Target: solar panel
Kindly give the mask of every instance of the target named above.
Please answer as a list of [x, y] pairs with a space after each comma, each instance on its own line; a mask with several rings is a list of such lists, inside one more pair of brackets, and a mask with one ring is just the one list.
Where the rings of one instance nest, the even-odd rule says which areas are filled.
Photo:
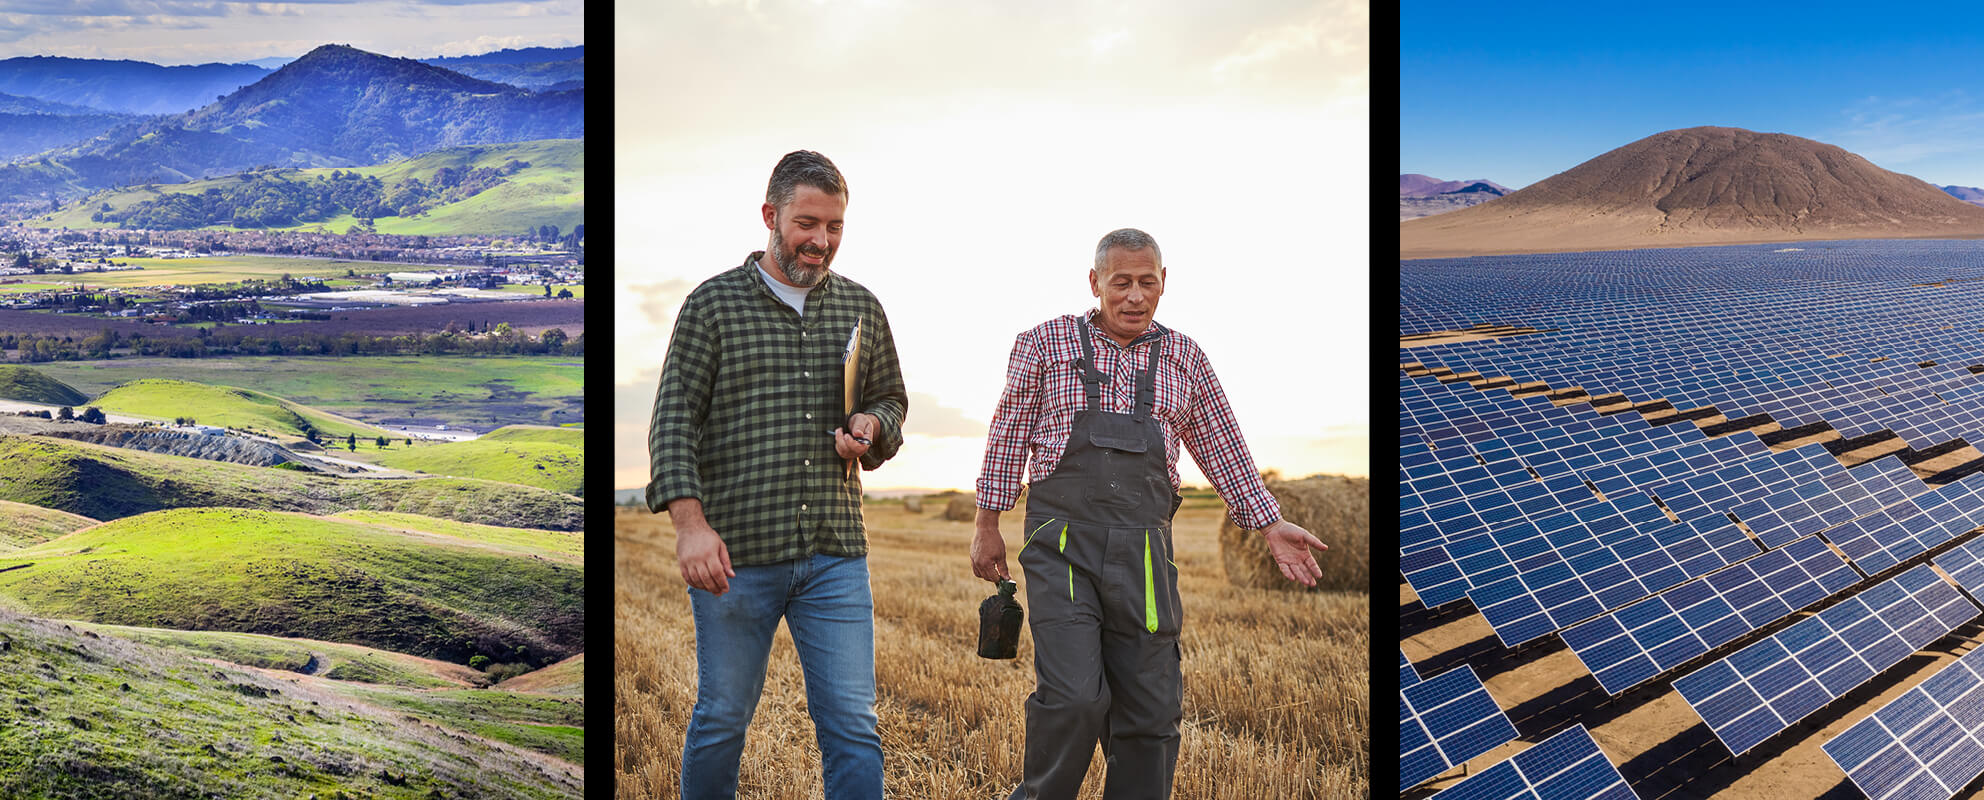
[[1517, 731], [1468, 665], [1452, 669], [1401, 690], [1400, 756], [1402, 792], [1517, 737]]
[[1435, 800], [1637, 800], [1637, 796], [1582, 724], [1573, 726], [1432, 796]]
[[1984, 649], [1974, 649], [1822, 745], [1822, 749], [1869, 798], [1952, 798], [1984, 772], [1984, 654]]
[[1859, 575], [1814, 535], [1679, 586], [1662, 594], [1561, 631], [1561, 637], [1610, 695], [1615, 695], [1859, 582]]
[[1420, 678], [1417, 672], [1406, 657], [1401, 648], [1400, 653], [1400, 685], [1401, 689], [1420, 682]]
[[1984, 472], [1969, 475], [1953, 483], [1903, 499], [1874, 513], [1851, 521], [1825, 532], [1826, 538], [1835, 543], [1860, 569], [1872, 575], [1936, 547], [1984, 524]]
[[1673, 686], [1732, 752], [1740, 755], [1976, 616], [1980, 610], [1924, 564], [1868, 589], [1720, 660], [1675, 680]]

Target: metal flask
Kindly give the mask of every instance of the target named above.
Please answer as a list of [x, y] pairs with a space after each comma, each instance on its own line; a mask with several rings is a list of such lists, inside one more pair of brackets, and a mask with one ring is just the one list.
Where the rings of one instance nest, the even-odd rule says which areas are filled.
[[990, 659], [1012, 659], [1016, 657], [1024, 611], [1015, 598], [1017, 584], [1010, 580], [1000, 580], [998, 584], [998, 593], [987, 598], [980, 605], [980, 627], [977, 650], [979, 656]]

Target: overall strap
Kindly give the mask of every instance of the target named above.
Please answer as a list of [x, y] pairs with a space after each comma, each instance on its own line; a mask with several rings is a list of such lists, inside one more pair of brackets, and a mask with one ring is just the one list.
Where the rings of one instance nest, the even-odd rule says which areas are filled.
[[1136, 390], [1137, 406], [1135, 412], [1135, 419], [1140, 422], [1151, 417], [1154, 408], [1155, 382], [1159, 361], [1159, 356], [1162, 340], [1162, 335], [1152, 340], [1150, 354], [1146, 369], [1139, 378]]
[[1077, 322], [1083, 354], [1082, 358], [1075, 362], [1076, 369], [1081, 372], [1088, 409], [1098, 411], [1102, 408], [1101, 401], [1101, 384], [1108, 378], [1095, 367], [1096, 357], [1090, 338], [1087, 320]]

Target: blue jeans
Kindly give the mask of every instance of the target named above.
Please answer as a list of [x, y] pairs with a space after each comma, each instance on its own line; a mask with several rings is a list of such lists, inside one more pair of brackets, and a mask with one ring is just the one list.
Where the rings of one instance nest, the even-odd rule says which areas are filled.
[[826, 800], [876, 800], [882, 797], [882, 756], [875, 709], [873, 606], [866, 559], [817, 555], [767, 566], [736, 566], [727, 592], [720, 596], [689, 587], [696, 630], [698, 695], [686, 735], [681, 772], [683, 800], [735, 797], [745, 735], [762, 691], [773, 636], [783, 616], [791, 633], [803, 669], [808, 708], [822, 755]]

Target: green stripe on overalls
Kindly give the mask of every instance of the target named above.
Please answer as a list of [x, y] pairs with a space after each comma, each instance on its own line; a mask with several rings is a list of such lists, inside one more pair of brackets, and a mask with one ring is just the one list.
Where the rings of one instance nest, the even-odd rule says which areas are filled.
[[1022, 555], [1026, 547], [1038, 533], [1041, 530], [1050, 525], [1055, 520], [1051, 518], [1041, 526], [1037, 527], [1035, 531], [1028, 536], [1019, 552]]
[[1146, 625], [1147, 631], [1154, 633], [1158, 626], [1158, 619], [1155, 600], [1153, 572], [1148, 529], [1144, 533], [1144, 541], [1145, 547], [1144, 558], [1146, 609]]
[[[1060, 536], [1059, 550], [1064, 554], [1067, 540], [1068, 525], [1064, 523]], [[1072, 578], [1072, 565], [1070, 561], [1068, 564], [1068, 581], [1070, 598], [1071, 602], [1075, 599], [1073, 579]]]

